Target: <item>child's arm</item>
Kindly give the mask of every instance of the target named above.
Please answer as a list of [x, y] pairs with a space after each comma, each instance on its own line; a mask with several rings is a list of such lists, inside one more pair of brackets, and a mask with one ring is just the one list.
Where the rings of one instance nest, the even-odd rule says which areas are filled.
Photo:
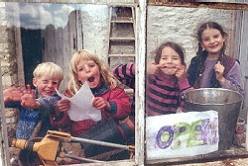
[[113, 71], [114, 76], [122, 83], [127, 86], [131, 88], [134, 88], [135, 86], [135, 65], [133, 63], [130, 63], [126, 64], [122, 64], [116, 67]]
[[[103, 110], [110, 114], [115, 118], [117, 119], [121, 119], [128, 116], [130, 114], [131, 110], [130, 101], [129, 97], [122, 88], [117, 87], [113, 89], [112, 89], [110, 93], [107, 102], [105, 99], [105, 102], [102, 102], [102, 105], [105, 105], [105, 108]], [[93, 106], [94, 104], [94, 99], [93, 101]]]
[[176, 68], [178, 68], [175, 74], [176, 78], [177, 76], [178, 81], [178, 85], [180, 92], [182, 92], [190, 88], [191, 88], [191, 84], [190, 86], [188, 79], [187, 78], [186, 70], [186, 66], [182, 65], [181, 65]]
[[150, 62], [152, 63], [148, 63], [147, 66], [147, 74], [150, 75], [156, 74], [159, 70], [159, 68], [163, 67], [160, 65], [162, 64], [157, 64], [154, 62]]
[[179, 107], [178, 107], [176, 112], [178, 113], [180, 112], [184, 112], [184, 100], [182, 100], [182, 97], [185, 92], [190, 89], [194, 89], [193, 88], [190, 84], [187, 77], [186, 70], [186, 66], [182, 65], [180, 65], [179, 67], [178, 65], [178, 70], [177, 70], [175, 75], [178, 79], [178, 85], [180, 93], [179, 100]]
[[35, 96], [31, 94], [24, 94], [21, 98], [21, 105], [26, 108], [38, 109], [41, 105], [35, 98]]
[[34, 94], [24, 94], [21, 98], [21, 104], [23, 107], [42, 110], [54, 110], [55, 108], [56, 102], [61, 98], [58, 96], [53, 96], [41, 97], [37, 99], [36, 99]]
[[219, 82], [222, 88], [230, 89], [238, 92], [242, 95], [244, 96], [244, 90], [243, 85], [241, 79], [241, 70], [238, 62], [235, 62], [235, 64], [233, 66], [226, 75], [224, 78], [223, 74], [224, 76], [224, 67], [220, 64], [217, 63], [215, 67], [216, 74], [216, 78]]
[[61, 99], [56, 102], [56, 103], [53, 111], [51, 112], [50, 116], [49, 120], [50, 119], [51, 126], [56, 129], [62, 128], [66, 128], [71, 125], [71, 120], [70, 120], [68, 115], [67, 112], [70, 108], [70, 101], [66, 99]]
[[94, 97], [92, 104], [93, 106], [94, 107], [99, 110], [104, 110], [102, 109], [109, 110], [111, 109], [110, 103], [102, 97]]

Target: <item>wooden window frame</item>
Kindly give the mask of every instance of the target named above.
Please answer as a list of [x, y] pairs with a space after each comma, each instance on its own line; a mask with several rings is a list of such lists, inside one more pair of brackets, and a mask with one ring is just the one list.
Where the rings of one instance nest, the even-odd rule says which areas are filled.
[[[148, 6], [159, 6], [172, 7], [179, 8], [177, 7], [190, 8], [196, 8], [200, 9], [205, 8], [215, 9], [232, 10], [239, 10], [248, 11], [248, 2], [243, 1], [245, 2], [238, 1], [240, 2], [234, 2], [236, 0], [233, 0], [233, 2], [217, 2], [212, 0], [207, 1], [207, 0], [199, 2], [195, 1], [193, 2], [190, 0], [184, 0], [188, 2], [174, 2], [177, 1], [171, 2], [174, 0], [148, 0], [147, 5]], [[239, 157], [246, 156], [248, 153], [248, 135], [246, 132], [246, 152], [238, 154], [240, 152], [234, 152], [229, 153], [228, 150], [224, 155], [222, 154], [217, 154], [219, 155], [214, 154], [209, 156], [203, 155], [199, 157], [185, 157], [181, 158], [163, 159], [155, 161], [145, 161], [146, 164], [178, 164], [189, 163], [209, 161], [214, 161], [222, 158], [235, 157]], [[246, 127], [246, 131], [248, 131], [248, 124]], [[239, 48], [234, 48], [235, 52]]]
[[[234, 3], [215, 3], [211, 2], [183, 3], [177, 3], [169, 2], [165, 0], [149, 0], [147, 3], [146, 0], [133, 0], [137, 3], [136, 12], [136, 33], [137, 31], [136, 39], [137, 43], [136, 48], [136, 58], [135, 63], [136, 69], [135, 73], [136, 77], [135, 86], [136, 89], [135, 94], [135, 110], [136, 114], [135, 116], [136, 120], [135, 125], [135, 161], [119, 161], [109, 162], [109, 164], [114, 165], [118, 165], [122, 164], [127, 166], [130, 165], [145, 165], [145, 83], [145, 75], [146, 70], [144, 66], [146, 66], [146, 24], [147, 5], [158, 5], [176, 7], [182, 7], [213, 8], [217, 9], [238, 10], [248, 10], [248, 4]], [[32, 0], [11, 0], [7, 2], [24, 2], [45, 3], [74, 3], [99, 4], [103, 4], [108, 5], [113, 4], [107, 0], [104, 2], [96, 2], [93, 0], [79, 0], [71, 2], [68, 2], [68, 0], [53, 0], [53, 2], [49, 0], [38, 0], [40, 1]], [[1, 146], [1, 158], [3, 165], [10, 166], [9, 160], [8, 147], [8, 143], [4, 140]], [[5, 118], [1, 112], [1, 120], [3, 129], [2, 131], [3, 139], [7, 140], [7, 134]], [[3, 110], [2, 89], [2, 82], [0, 82], [0, 97], [1, 105], [0, 109]], [[102, 165], [102, 163], [98, 164], [95, 163], [91, 164], [83, 164], [86, 165]], [[5, 2], [4, 0], [0, 0], [0, 2]]]

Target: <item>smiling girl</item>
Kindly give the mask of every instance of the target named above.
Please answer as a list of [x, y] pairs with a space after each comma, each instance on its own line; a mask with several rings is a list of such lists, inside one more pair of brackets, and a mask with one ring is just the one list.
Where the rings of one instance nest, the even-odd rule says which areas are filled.
[[180, 101], [180, 97], [181, 93], [190, 87], [186, 75], [186, 65], [184, 61], [184, 55], [183, 48], [177, 44], [172, 42], [167, 42], [160, 45], [160, 47], [156, 50], [155, 63], [157, 70], [154, 74], [148, 74], [147, 89], [147, 102], [146, 107], [148, 116], [160, 115], [163, 114], [176, 113], [177, 109], [181, 104]]
[[199, 27], [197, 34], [198, 43], [198, 47], [197, 55], [191, 61], [188, 71], [188, 77], [190, 84], [196, 88], [222, 88], [234, 90], [238, 92], [243, 95], [244, 92], [242, 87], [241, 78], [241, 73], [239, 63], [235, 59], [230, 57], [225, 54], [226, 40], [227, 35], [219, 24], [215, 22], [206, 22]]

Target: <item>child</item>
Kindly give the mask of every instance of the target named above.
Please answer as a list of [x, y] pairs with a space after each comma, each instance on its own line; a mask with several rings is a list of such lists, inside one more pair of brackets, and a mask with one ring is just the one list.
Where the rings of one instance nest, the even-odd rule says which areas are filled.
[[[116, 78], [123, 84], [127, 86], [135, 91], [135, 64], [131, 62], [126, 64], [121, 64], [117, 66], [113, 69], [113, 73]], [[154, 74], [157, 70], [159, 65], [157, 65], [153, 63], [149, 63], [148, 66], [148, 71], [147, 69], [148, 74]], [[133, 94], [132, 103], [131, 101], [132, 114], [134, 117], [135, 105], [135, 94]]]
[[176, 113], [177, 109], [181, 105], [180, 100], [180, 94], [187, 89], [191, 87], [188, 82], [186, 75], [186, 65], [184, 61], [184, 53], [182, 47], [175, 43], [171, 42], [167, 42], [160, 45], [156, 51], [155, 61], [155, 65], [158, 69], [157, 71], [151, 74], [148, 74], [147, 83], [147, 101], [146, 105], [147, 111], [147, 115], [150, 116], [159, 115], [163, 114]]
[[[94, 55], [90, 53], [85, 50], [80, 50], [74, 54], [71, 60], [72, 79], [69, 83], [67, 95], [73, 96], [80, 88], [86, 81], [95, 97], [92, 102], [92, 106], [101, 111], [103, 121], [111, 118], [117, 121], [126, 118], [129, 114], [131, 112], [129, 98], [125, 93], [122, 88], [118, 87], [116, 78], [112, 74], [104, 64]], [[97, 123], [91, 119], [80, 121], [72, 122], [72, 134], [77, 136], [87, 131]], [[64, 109], [67, 106], [65, 106], [59, 102], [57, 107], [62, 108], [60, 111], [65, 111], [70, 108]]]
[[[26, 89], [20, 88], [16, 88], [12, 87], [4, 91], [4, 103], [6, 107], [19, 108], [19, 118], [16, 131], [16, 139], [31, 139], [34, 133], [38, 126], [38, 123], [41, 124], [40, 128], [35, 135], [38, 136], [43, 136], [46, 134], [47, 130], [51, 128], [49, 121], [50, 114], [54, 112], [56, 103], [60, 98], [56, 93], [55, 89], [58, 89], [61, 82], [63, 78], [63, 72], [61, 68], [57, 65], [51, 62], [46, 62], [38, 65], [35, 69], [33, 73], [33, 84], [36, 88], [37, 92], [37, 100], [35, 95], [32, 91], [30, 87]], [[30, 163], [36, 162], [36, 155], [28, 150], [21, 150], [19, 154], [19, 159], [22, 165], [30, 165]]]
[[63, 72], [61, 68], [57, 65], [51, 62], [46, 62], [38, 65], [35, 69], [33, 73], [34, 78], [33, 79], [33, 84], [36, 88], [39, 97], [35, 100], [35, 94], [31, 92], [30, 87], [25, 91], [20, 90], [20, 88], [16, 88], [12, 87], [4, 91], [4, 103], [6, 107], [18, 108], [20, 112], [19, 113], [19, 118], [16, 131], [16, 138], [21, 139], [30, 139], [35, 127], [39, 121], [43, 121], [42, 127], [40, 133], [39, 131], [39, 136], [44, 136], [46, 132], [50, 127], [49, 122], [49, 115], [54, 109], [55, 104], [60, 98], [56, 93], [55, 89], [58, 89], [61, 82], [63, 78]]
[[199, 27], [197, 34], [198, 43], [199, 47], [197, 52], [197, 56], [192, 59], [188, 71], [188, 77], [190, 84], [196, 88], [224, 88], [234, 90], [238, 92], [243, 95], [244, 93], [242, 86], [241, 79], [241, 73], [239, 63], [234, 59], [230, 57], [225, 54], [226, 40], [227, 35], [219, 24], [215, 22], [206, 22]]
[[[82, 84], [87, 83], [89, 86], [94, 96], [95, 96], [92, 101], [92, 106], [101, 111], [102, 120], [96, 123], [96, 122], [90, 119], [79, 121], [72, 121], [72, 134], [77, 136], [90, 139], [123, 144], [127, 141], [130, 133], [134, 134], [134, 126], [129, 126], [123, 125], [119, 122], [128, 117], [131, 111], [129, 97], [125, 93], [124, 89], [120, 88], [117, 83], [117, 79], [113, 76], [110, 70], [94, 55], [85, 50], [80, 50], [75, 53], [72, 57], [71, 62], [72, 78], [70, 82], [68, 87], [67, 96], [71, 96], [75, 94], [80, 88]], [[84, 151], [85, 156], [88, 157], [103, 153], [107, 151], [112, 150], [112, 148], [89, 144], [82, 144]], [[69, 110], [68, 100], [63, 99], [58, 102], [58, 111], [65, 112]]]

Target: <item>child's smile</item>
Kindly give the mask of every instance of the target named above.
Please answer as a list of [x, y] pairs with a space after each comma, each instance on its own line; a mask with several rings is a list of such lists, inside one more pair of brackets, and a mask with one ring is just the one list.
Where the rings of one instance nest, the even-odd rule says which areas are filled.
[[174, 75], [177, 69], [177, 67], [175, 66], [166, 66], [159, 68], [162, 70], [160, 71], [164, 71], [162, 72], [168, 75]]
[[218, 55], [223, 47], [225, 39], [224, 38], [221, 34], [219, 30], [213, 28], [209, 28], [205, 30], [204, 30], [201, 37], [202, 39], [201, 44], [204, 49], [206, 49], [206, 50], [210, 56], [213, 55], [213, 56]]
[[160, 70], [164, 73], [168, 75], [173, 75], [175, 74], [177, 70], [179, 65], [181, 65], [181, 60], [177, 52], [173, 49], [169, 47], [165, 47], [162, 51], [162, 53], [159, 63], [161, 65]]
[[60, 82], [59, 80], [55, 78], [52, 78], [44, 76], [39, 78], [34, 78], [33, 83], [34, 85], [38, 90], [41, 96], [51, 96], [55, 93], [55, 89], [58, 89], [59, 87]]

